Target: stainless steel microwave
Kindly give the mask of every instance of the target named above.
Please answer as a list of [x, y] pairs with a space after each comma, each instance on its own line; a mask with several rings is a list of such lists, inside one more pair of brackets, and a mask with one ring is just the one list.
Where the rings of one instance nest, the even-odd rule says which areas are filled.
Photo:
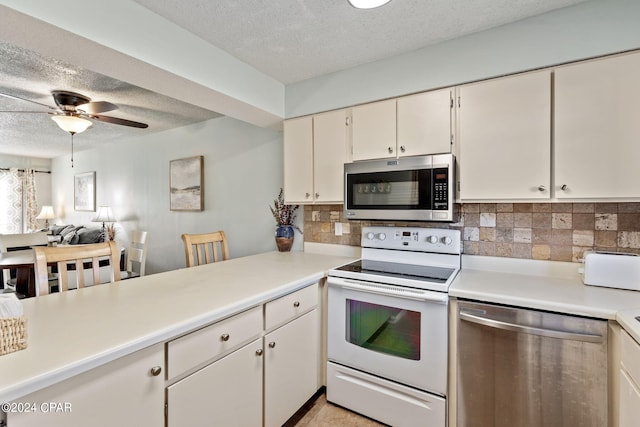
[[344, 213], [346, 218], [351, 219], [429, 221], [454, 221], [454, 207], [455, 157], [451, 154], [439, 154], [398, 158], [396, 159], [360, 161], [343, 165], [345, 176]]

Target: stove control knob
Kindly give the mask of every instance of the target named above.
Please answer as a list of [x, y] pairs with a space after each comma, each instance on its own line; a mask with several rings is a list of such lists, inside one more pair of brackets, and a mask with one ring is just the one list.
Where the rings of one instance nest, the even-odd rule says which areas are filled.
[[366, 234], [366, 238], [369, 240], [373, 240], [375, 236], [374, 233], [370, 232]]
[[450, 237], [446, 236], [441, 238], [441, 242], [445, 245], [450, 245], [452, 243], [452, 239]]
[[379, 233], [377, 236], [379, 240], [384, 241], [386, 238], [386, 234], [384, 233]]
[[435, 244], [439, 241], [438, 240], [437, 236], [433, 235], [429, 236], [426, 239], [428, 243]]

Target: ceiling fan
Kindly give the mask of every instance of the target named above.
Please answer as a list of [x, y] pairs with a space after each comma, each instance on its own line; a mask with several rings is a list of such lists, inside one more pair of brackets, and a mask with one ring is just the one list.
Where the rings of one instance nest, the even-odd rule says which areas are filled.
[[[51, 111], [0, 111], [8, 113], [42, 113], [51, 114], [54, 121], [64, 130], [71, 133], [79, 133], [87, 129], [91, 124], [87, 119], [95, 120], [120, 125], [139, 128], [148, 128], [147, 124], [129, 120], [102, 115], [101, 113], [112, 111], [118, 108], [117, 105], [104, 101], [92, 102], [89, 97], [73, 92], [56, 90], [51, 92], [56, 108], [39, 102], [0, 92], [0, 96], [32, 103], [45, 107]], [[75, 127], [69, 125], [65, 128], [63, 123], [75, 123], [79, 124]], [[81, 122], [76, 119], [87, 121], [88, 123]], [[84, 124], [84, 127], [80, 126], [80, 122]], [[65, 118], [73, 118], [70, 120]]]
[[24, 101], [39, 105], [47, 108], [47, 111], [12, 111], [0, 110], [0, 113], [21, 113], [50, 114], [52, 118], [61, 129], [71, 134], [72, 149], [71, 156], [71, 162], [73, 168], [73, 135], [80, 133], [92, 126], [92, 122], [88, 119], [114, 124], [138, 128], [148, 128], [147, 124], [143, 123], [109, 116], [101, 115], [105, 112], [116, 110], [118, 106], [109, 102], [103, 101], [92, 102], [89, 97], [74, 92], [57, 90], [51, 92], [56, 107], [13, 95], [11, 95], [0, 92], [0, 96], [16, 100]]

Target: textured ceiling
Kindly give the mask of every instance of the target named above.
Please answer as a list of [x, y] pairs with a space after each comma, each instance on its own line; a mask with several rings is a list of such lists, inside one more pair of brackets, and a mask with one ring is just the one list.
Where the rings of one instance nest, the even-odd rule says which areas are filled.
[[[146, 123], [149, 129], [140, 129], [94, 121], [93, 126], [84, 132], [75, 136], [75, 150], [79, 151], [95, 148], [101, 144], [183, 126], [219, 116], [218, 114], [114, 79], [42, 56], [33, 52], [0, 42], [0, 92], [55, 107], [51, 92], [55, 90], [71, 91], [85, 95], [95, 101], [107, 101], [116, 104], [119, 108], [104, 115]], [[0, 137], [0, 153], [48, 158], [70, 153], [70, 135], [59, 128], [51, 119], [50, 110], [43, 106], [20, 100], [15, 100], [0, 96]], [[36, 111], [44, 113], [7, 113], [3, 111]]]
[[[581, 0], [393, 0], [381, 8], [370, 10], [358, 10], [351, 7], [346, 0], [192, 0], [185, 2], [170, 0], [134, 0], [141, 5], [281, 82], [291, 83], [385, 58], [585, 1]], [[65, 90], [83, 94], [95, 101], [107, 101], [118, 105], [120, 109], [104, 114], [149, 124], [149, 129], [139, 129], [98, 122], [85, 132], [74, 137], [76, 150], [90, 149], [105, 143], [175, 128], [217, 117], [218, 114], [52, 58], [47, 57], [0, 41], [0, 92], [55, 106], [50, 93], [54, 90]], [[0, 112], [0, 153], [27, 156], [51, 158], [70, 153], [70, 136], [58, 128], [47, 114], [9, 113]], [[0, 97], [0, 111], [47, 111], [45, 107], [27, 102]]]
[[276, 79], [287, 84], [385, 58], [512, 22], [560, 8], [580, 3], [586, 0], [395, 0], [377, 9], [363, 10], [355, 9], [345, 0], [251, 0], [231, 1], [191, 0], [186, 3], [173, 0], [134, 0], [140, 4]]

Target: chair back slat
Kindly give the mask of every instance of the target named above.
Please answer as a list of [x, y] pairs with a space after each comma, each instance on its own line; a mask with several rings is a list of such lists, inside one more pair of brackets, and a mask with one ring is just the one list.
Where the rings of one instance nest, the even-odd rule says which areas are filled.
[[186, 263], [187, 267], [191, 267], [199, 265], [206, 264], [229, 259], [229, 252], [227, 240], [224, 231], [216, 231], [216, 232], [200, 234], [184, 234], [181, 236], [184, 243], [185, 255]]

